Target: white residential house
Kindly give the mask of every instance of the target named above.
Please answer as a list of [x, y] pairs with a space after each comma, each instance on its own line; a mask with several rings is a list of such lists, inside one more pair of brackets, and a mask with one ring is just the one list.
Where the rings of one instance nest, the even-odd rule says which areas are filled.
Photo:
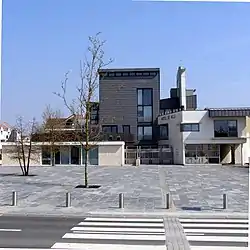
[[169, 114], [159, 116], [158, 121], [161, 130], [169, 131], [167, 140], [160, 140], [158, 143], [162, 145], [167, 144], [173, 146], [174, 158], [174, 164], [238, 164], [242, 165], [249, 164], [250, 150], [250, 108], [220, 108], [216, 109], [211, 109], [188, 111], [184, 110]]
[[0, 125], [0, 164], [2, 164], [2, 143], [7, 141], [9, 138], [11, 134], [12, 129], [10, 125], [9, 124], [5, 122], [1, 122]]

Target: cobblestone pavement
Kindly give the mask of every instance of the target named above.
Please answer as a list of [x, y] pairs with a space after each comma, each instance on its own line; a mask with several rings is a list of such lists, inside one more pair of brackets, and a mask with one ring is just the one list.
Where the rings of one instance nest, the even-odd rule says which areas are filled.
[[223, 193], [226, 193], [228, 198], [228, 205], [227, 212], [248, 212], [249, 188], [249, 168], [230, 166], [219, 166], [213, 165], [207, 166], [172, 166], [162, 167], [160, 170], [161, 174], [164, 175], [177, 211], [188, 209], [200, 209], [203, 211], [213, 210], [214, 211], [221, 211], [223, 205], [222, 199]]
[[[170, 191], [174, 204], [174, 208], [170, 211], [181, 211], [186, 209], [201, 208], [201, 211], [248, 212], [248, 181], [249, 169], [245, 168], [225, 166], [163, 166], [149, 165], [137, 167], [130, 166], [120, 167], [103, 167], [93, 166], [89, 167], [89, 184], [101, 184], [100, 188], [92, 190], [80, 189], [75, 189], [76, 185], [83, 184], [83, 167], [62, 166], [52, 167], [33, 167], [30, 172], [36, 176], [20, 177], [12, 174], [20, 174], [20, 167], [0, 167], [0, 211], [27, 211], [30, 209], [40, 211], [61, 211], [65, 205], [65, 198], [66, 192], [71, 192], [72, 200], [72, 205], [78, 212], [83, 211], [87, 212], [112, 210], [117, 211], [118, 207], [118, 193], [124, 193], [125, 210], [147, 212], [145, 211], [156, 212], [163, 211], [164, 203], [164, 194]], [[11, 195], [12, 191], [18, 191], [18, 208], [10, 207], [11, 203]], [[228, 210], [222, 210], [222, 193], [228, 193]]]

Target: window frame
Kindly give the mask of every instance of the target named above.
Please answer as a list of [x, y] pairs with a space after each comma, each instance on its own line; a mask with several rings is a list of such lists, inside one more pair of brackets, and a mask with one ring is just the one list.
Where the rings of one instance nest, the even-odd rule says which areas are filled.
[[[111, 132], [106, 132], [104, 133], [117, 134], [118, 132], [118, 125], [103, 125], [102, 127], [102, 131], [104, 132], [103, 128], [104, 129], [105, 128], [110, 128]], [[114, 133], [113, 128], [115, 128], [115, 132]]]
[[[123, 125], [122, 128], [123, 134], [130, 134], [131, 133], [130, 130], [130, 125]], [[127, 126], [128, 130], [128, 133], [125, 133], [124, 127], [125, 129]]]
[[[200, 124], [198, 123], [183, 123], [181, 124], [180, 125], [180, 131], [183, 132], [200, 132]], [[185, 126], [190, 126], [190, 129], [185, 129]], [[197, 126], [197, 129], [194, 129], [194, 126]]]
[[[214, 122], [214, 137], [219, 138], [221, 137], [226, 138], [233, 138], [238, 137], [238, 120], [236, 119], [225, 120], [215, 119]], [[215, 127], [217, 122], [221, 122], [222, 124], [222, 122], [226, 123], [227, 127], [227, 131], [224, 133], [228, 135], [226, 136], [221, 135], [223, 134], [218, 135], [215, 133], [220, 133], [216, 131]], [[230, 132], [230, 127], [231, 127], [233, 126], [229, 126], [230, 121], [231, 122], [235, 122], [235, 124], [234, 128], [236, 128], [236, 131], [232, 130]]]
[[[153, 138], [153, 126], [151, 125], [138, 125], [137, 128], [137, 140], [140, 141], [151, 141]], [[145, 138], [145, 134], [144, 129], [146, 128], [151, 128], [152, 133], [151, 134], [151, 138], [148, 138], [150, 139]], [[140, 139], [139, 136], [139, 129], [142, 129], [142, 136]]]
[[[137, 121], [139, 123], [153, 123], [153, 88], [137, 88]], [[150, 107], [151, 109], [151, 115], [150, 119], [149, 119], [145, 121], [144, 118], [145, 118], [144, 113], [144, 108], [146, 107]], [[144, 96], [147, 91], [150, 91], [150, 104], [144, 102]], [[141, 116], [138, 115], [141, 111], [143, 115]], [[143, 109], [140, 111], [139, 110], [139, 109]]]
[[[159, 139], [162, 140], [168, 140], [169, 138], [169, 128], [168, 124], [163, 124], [159, 126]], [[166, 128], [167, 133], [165, 134], [167, 135], [163, 135], [161, 131], [161, 128]]]

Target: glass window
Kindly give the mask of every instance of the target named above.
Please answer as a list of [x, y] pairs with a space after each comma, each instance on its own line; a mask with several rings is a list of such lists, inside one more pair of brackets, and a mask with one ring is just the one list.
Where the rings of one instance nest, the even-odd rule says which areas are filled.
[[143, 92], [143, 105], [152, 105], [152, 89], [144, 89]]
[[130, 134], [130, 125], [123, 125], [123, 133], [126, 134]]
[[143, 95], [142, 93], [142, 89], [138, 89], [137, 96], [137, 103], [138, 105], [142, 105], [143, 103], [142, 104], [143, 100], [142, 95]]
[[102, 131], [105, 133], [118, 133], [118, 129], [117, 125], [103, 125], [102, 127]]
[[138, 140], [152, 140], [152, 126], [138, 126], [137, 133]]
[[65, 146], [66, 147], [62, 147], [60, 148], [61, 158], [61, 164], [65, 165], [69, 164], [70, 160], [69, 153], [69, 147]]
[[144, 109], [143, 112], [144, 122], [152, 122], [152, 106], [144, 106], [143, 109]]
[[42, 165], [51, 165], [51, 153], [49, 147], [42, 147]]
[[236, 137], [238, 136], [237, 125], [237, 121], [235, 120], [215, 120], [214, 123], [214, 136], [217, 137]]
[[185, 124], [181, 124], [181, 127], [180, 125], [181, 132], [199, 132], [199, 124], [197, 123], [189, 123]]
[[139, 126], [137, 130], [137, 134], [138, 140], [142, 140], [143, 138], [143, 127], [141, 126]]
[[168, 139], [168, 124], [164, 124], [166, 125], [160, 125], [160, 139]]

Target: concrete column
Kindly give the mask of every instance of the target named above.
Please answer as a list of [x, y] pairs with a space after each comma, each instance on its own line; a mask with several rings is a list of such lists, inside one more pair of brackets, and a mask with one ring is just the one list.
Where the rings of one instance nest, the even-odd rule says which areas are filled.
[[241, 150], [241, 164], [243, 167], [244, 163], [244, 158], [243, 147], [243, 143], [240, 144]]

